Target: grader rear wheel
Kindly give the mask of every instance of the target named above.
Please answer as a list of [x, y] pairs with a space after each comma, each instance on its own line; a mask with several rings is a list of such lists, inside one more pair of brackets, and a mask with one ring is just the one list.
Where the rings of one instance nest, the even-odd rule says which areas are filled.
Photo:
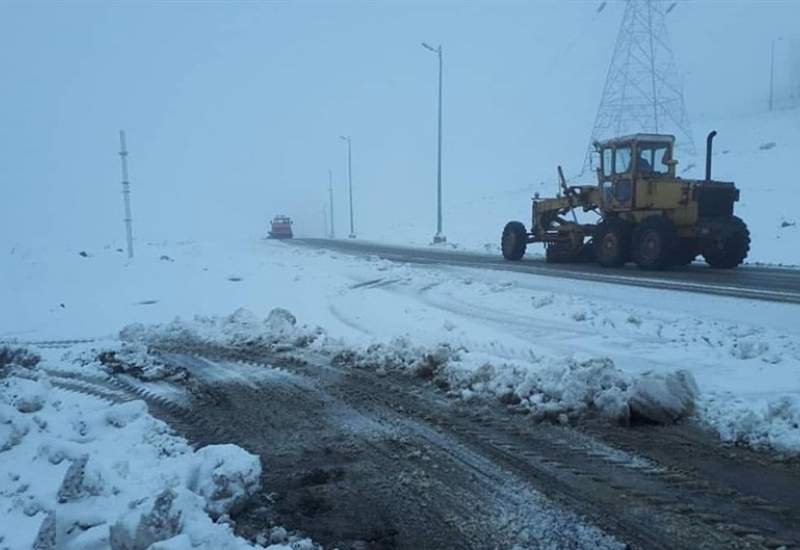
[[631, 233], [629, 224], [621, 219], [613, 217], [609, 217], [604, 220], [598, 225], [597, 230], [593, 239], [595, 257], [598, 263], [604, 267], [618, 267], [624, 265], [628, 260], [630, 256]]
[[750, 233], [745, 223], [738, 216], [732, 216], [728, 222], [727, 235], [723, 238], [717, 241], [715, 245], [704, 247], [702, 253], [706, 262], [713, 268], [726, 269], [731, 269], [741, 264], [746, 257], [749, 251], [750, 241]]
[[663, 269], [669, 266], [674, 255], [676, 238], [674, 225], [667, 219], [659, 216], [651, 216], [642, 221], [635, 229], [633, 233], [633, 258], [640, 269], [655, 270]]

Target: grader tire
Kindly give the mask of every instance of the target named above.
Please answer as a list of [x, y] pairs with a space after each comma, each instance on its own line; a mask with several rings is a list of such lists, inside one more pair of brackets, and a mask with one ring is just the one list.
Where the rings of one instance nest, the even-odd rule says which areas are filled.
[[674, 256], [676, 242], [675, 229], [673, 225], [668, 219], [658, 216], [650, 216], [637, 225], [633, 233], [633, 243], [632, 254], [634, 262], [642, 269], [649, 270], [660, 270], [669, 266]]
[[615, 217], [605, 218], [598, 226], [593, 241], [593, 246], [595, 258], [600, 265], [604, 267], [618, 267], [624, 265], [629, 259], [631, 251], [631, 236], [630, 225], [625, 221]]
[[506, 260], [517, 261], [521, 259], [524, 255], [526, 250], [528, 235], [523, 223], [517, 221], [513, 221], [506, 224], [502, 234], [501, 245], [502, 254]]
[[731, 269], [741, 264], [748, 254], [750, 245], [750, 234], [746, 225], [743, 220], [736, 216], [732, 216], [729, 221], [730, 227], [730, 235], [717, 246], [710, 246], [703, 250], [703, 255], [705, 260], [712, 268], [725, 269]]

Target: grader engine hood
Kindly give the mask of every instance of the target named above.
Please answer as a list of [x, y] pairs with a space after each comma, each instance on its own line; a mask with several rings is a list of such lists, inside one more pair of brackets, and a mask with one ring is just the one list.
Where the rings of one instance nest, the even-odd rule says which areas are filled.
[[691, 182], [692, 192], [692, 200], [698, 202], [698, 216], [701, 218], [714, 218], [732, 216], [734, 212], [734, 203], [739, 200], [739, 191], [733, 182], [696, 180]]

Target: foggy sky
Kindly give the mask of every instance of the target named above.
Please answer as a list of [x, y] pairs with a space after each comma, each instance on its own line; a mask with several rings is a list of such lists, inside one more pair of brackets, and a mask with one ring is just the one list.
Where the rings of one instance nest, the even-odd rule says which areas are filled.
[[[0, 244], [7, 248], [45, 242], [68, 247], [124, 242], [117, 131], [127, 130], [136, 242], [261, 235], [273, 213], [293, 215], [299, 234], [320, 234], [329, 167], [334, 173], [338, 235], [346, 236], [345, 147], [338, 135], [352, 135], [357, 234], [363, 235], [410, 217], [430, 219], [432, 233], [435, 226], [436, 114], [436, 59], [419, 42], [444, 45], [444, 197], [488, 195], [554, 177], [556, 163], [579, 169], [593, 122], [624, 5], [614, 1], [598, 14], [599, 2], [317, 2], [0, 3], [0, 176]], [[685, 82], [686, 103], [693, 122], [766, 110], [770, 40], [779, 37], [776, 82], [784, 91], [791, 66], [789, 44], [797, 38], [800, 2], [681, 2], [667, 18], [676, 59]]]

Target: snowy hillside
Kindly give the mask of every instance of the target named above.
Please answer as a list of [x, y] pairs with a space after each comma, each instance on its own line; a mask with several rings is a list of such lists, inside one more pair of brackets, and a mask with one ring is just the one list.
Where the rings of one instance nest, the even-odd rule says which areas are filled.
[[[712, 165], [712, 177], [726, 181], [734, 181], [741, 190], [741, 200], [735, 206], [737, 214], [745, 220], [751, 231], [752, 244], [747, 262], [792, 265], [800, 265], [800, 217], [794, 199], [798, 191], [797, 176], [797, 152], [800, 148], [800, 108], [728, 118], [697, 121], [694, 130], [697, 156], [690, 158], [679, 158], [678, 174], [687, 178], [703, 179], [705, 166], [705, 137], [710, 130], [717, 129]], [[553, 159], [552, 166], [538, 166], [530, 178], [531, 185], [515, 189], [502, 182], [486, 182], [485, 187], [463, 187], [456, 181], [445, 181], [444, 232], [450, 243], [464, 248], [499, 251], [499, 237], [505, 222], [518, 219], [529, 226], [531, 197], [537, 192], [542, 196], [553, 196], [558, 190], [556, 166], [563, 159]], [[430, 243], [435, 227], [435, 219], [432, 213], [427, 218], [422, 215], [387, 226], [386, 230], [362, 234], [364, 238], [422, 245]], [[571, 179], [571, 183], [586, 183], [594, 181], [589, 173]], [[532, 245], [530, 251], [534, 254], [543, 252], [541, 245]], [[565, 151], [564, 158], [575, 156], [573, 151]]]

